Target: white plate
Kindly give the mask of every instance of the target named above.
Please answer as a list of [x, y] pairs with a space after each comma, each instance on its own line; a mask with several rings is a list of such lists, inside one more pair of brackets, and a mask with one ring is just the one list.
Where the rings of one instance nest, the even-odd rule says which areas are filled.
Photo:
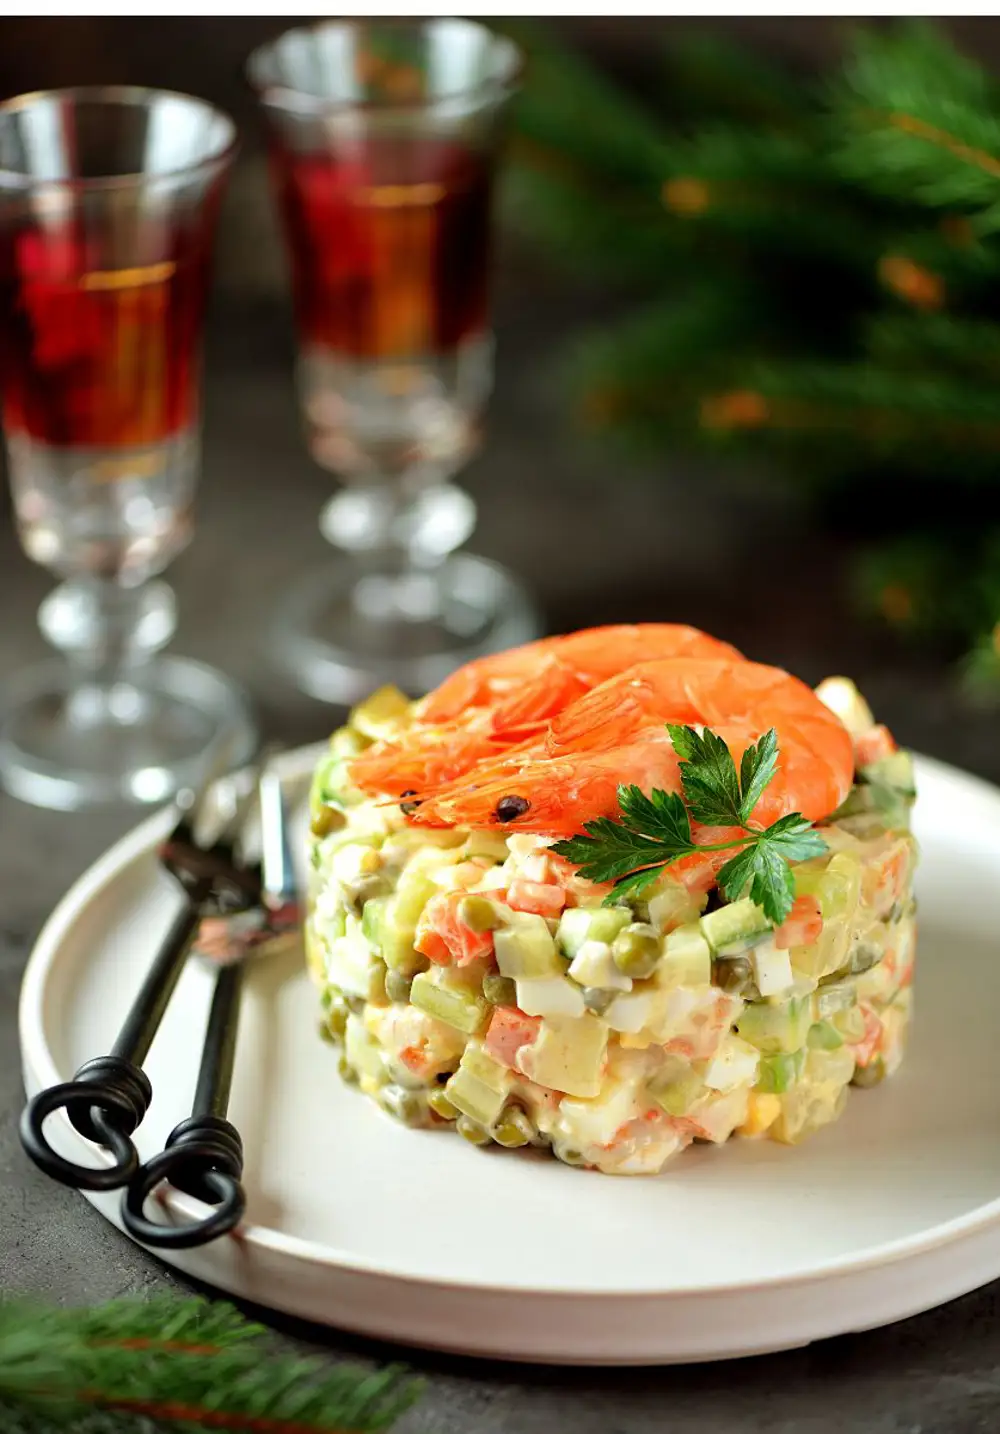
[[[256, 967], [247, 987], [231, 1111], [247, 1147], [248, 1218], [237, 1233], [203, 1249], [163, 1257], [209, 1284], [267, 1306], [383, 1338], [494, 1357], [551, 1362], [640, 1363], [713, 1359], [798, 1346], [821, 1337], [883, 1325], [944, 1302], [1000, 1276], [1000, 1089], [996, 1032], [1000, 1006], [1000, 791], [935, 762], [919, 760], [917, 827], [923, 850], [916, 1030], [904, 1071], [881, 1089], [853, 1092], [844, 1119], [800, 1148], [736, 1141], [719, 1148], [695, 1147], [657, 1179], [613, 1179], [575, 1170], [550, 1159], [474, 1149], [444, 1132], [409, 1132], [337, 1079], [335, 1052], [317, 1038], [317, 1001], [296, 957]], [[19, 1015], [27, 1090], [68, 1078], [85, 1059], [107, 1051], [175, 900], [150, 851], [169, 820], [165, 813], [143, 823], [78, 881], [46, 924], [27, 969]], [[194, 966], [185, 971], [148, 1062], [155, 1098], [137, 1139], [144, 1158], [159, 1150], [169, 1129], [188, 1112], [210, 987], [208, 974]], [[300, 787], [316, 753], [313, 748], [287, 758], [287, 776]], [[81, 1155], [83, 1140], [58, 1116], [58, 1143]], [[116, 1224], [118, 1196], [87, 1196]]]

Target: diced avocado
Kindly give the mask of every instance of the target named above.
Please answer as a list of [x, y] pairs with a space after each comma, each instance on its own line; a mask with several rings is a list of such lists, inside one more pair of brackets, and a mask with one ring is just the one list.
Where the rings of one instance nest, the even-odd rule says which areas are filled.
[[748, 1004], [737, 1019], [736, 1028], [740, 1036], [766, 1054], [797, 1051], [804, 1045], [813, 1020], [811, 997], [793, 997], [781, 1002], [763, 1001]]
[[365, 1028], [362, 1019], [351, 1013], [347, 1018], [344, 1041], [344, 1053], [347, 1060], [357, 1071], [361, 1075], [377, 1080], [383, 1073], [384, 1068], [381, 1049]]
[[575, 957], [585, 942], [603, 942], [610, 945], [614, 938], [632, 919], [632, 912], [625, 908], [598, 908], [577, 907], [565, 909], [560, 919], [556, 938], [561, 949], [569, 957]]
[[723, 906], [699, 919], [702, 933], [714, 952], [722, 952], [731, 946], [744, 943], [771, 930], [770, 924], [761, 909], [749, 897]]
[[478, 1034], [486, 1025], [492, 1010], [487, 1000], [472, 988], [451, 979], [453, 973], [440, 967], [415, 975], [411, 986], [410, 1001], [413, 1006], [469, 1035]]
[[787, 1091], [801, 1075], [805, 1064], [805, 1050], [795, 1050], [765, 1055], [761, 1057], [756, 1089], [763, 1093], [781, 1094]]
[[537, 1083], [568, 1094], [586, 1098], [598, 1095], [607, 1048], [608, 1026], [593, 1015], [588, 1014], [578, 1019], [555, 1017], [543, 1019], [536, 1041], [519, 1051], [519, 1064], [524, 1074]]
[[694, 921], [667, 933], [664, 944], [664, 950], [656, 976], [657, 984], [667, 988], [682, 986], [698, 986], [710, 984], [712, 967], [711, 948], [703, 933], [699, 921]]
[[831, 1022], [821, 1021], [814, 1024], [810, 1029], [807, 1040], [810, 1049], [829, 1050], [839, 1049], [844, 1043], [843, 1036]]
[[560, 956], [548, 927], [543, 917], [528, 913], [514, 912], [507, 926], [496, 931], [494, 937], [495, 955], [501, 974], [516, 980], [521, 979], [535, 980], [546, 977], [563, 975], [567, 967]]
[[513, 1083], [511, 1072], [493, 1060], [478, 1047], [470, 1045], [463, 1054], [459, 1068], [445, 1087], [446, 1096], [458, 1110], [485, 1126], [490, 1126], [498, 1117], [503, 1109]]
[[915, 799], [916, 795], [914, 768], [912, 756], [908, 751], [899, 750], [862, 768], [859, 774], [864, 782], [888, 787], [900, 793], [904, 798]]
[[350, 727], [372, 741], [393, 736], [405, 725], [409, 715], [410, 701], [399, 689], [390, 684], [378, 689], [351, 711], [349, 718]]

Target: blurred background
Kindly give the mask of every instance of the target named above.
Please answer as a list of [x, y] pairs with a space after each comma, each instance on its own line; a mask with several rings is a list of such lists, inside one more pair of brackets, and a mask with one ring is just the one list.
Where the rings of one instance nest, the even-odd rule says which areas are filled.
[[[480, 509], [472, 549], [511, 568], [533, 589], [549, 632], [617, 620], [687, 620], [814, 681], [833, 671], [850, 671], [901, 741], [1000, 778], [994, 715], [979, 699], [990, 686], [1000, 605], [1000, 486], [991, 482], [1000, 446], [993, 382], [1000, 363], [993, 205], [1000, 215], [1000, 108], [991, 108], [1000, 32], [992, 19], [943, 20], [904, 52], [874, 49], [857, 61], [845, 22], [825, 19], [665, 21], [600, 19], [549, 22], [528, 44], [532, 62], [500, 206], [494, 305], [498, 372], [483, 451], [458, 478]], [[336, 560], [315, 522], [334, 484], [306, 455], [292, 382], [294, 346], [286, 264], [266, 168], [262, 122], [241, 70], [250, 51], [297, 21], [288, 18], [0, 19], [0, 89], [4, 94], [78, 83], [138, 83], [206, 97], [234, 115], [243, 140], [220, 220], [206, 357], [205, 455], [195, 540], [169, 571], [181, 608], [175, 650], [216, 663], [248, 687], [271, 734], [286, 742], [317, 740], [333, 726], [335, 713], [295, 690], [266, 660], [259, 637], [269, 607], [307, 565]], [[7, 506], [0, 517], [1, 677], [45, 652], [34, 614], [53, 579], [21, 554]], [[889, 115], [911, 98], [932, 158], [894, 147], [905, 126], [880, 139], [831, 131], [828, 112], [845, 84], [855, 106], [881, 86]], [[939, 73], [953, 89], [970, 132], [942, 143], [923, 79]], [[984, 66], [965, 66], [948, 43]]]

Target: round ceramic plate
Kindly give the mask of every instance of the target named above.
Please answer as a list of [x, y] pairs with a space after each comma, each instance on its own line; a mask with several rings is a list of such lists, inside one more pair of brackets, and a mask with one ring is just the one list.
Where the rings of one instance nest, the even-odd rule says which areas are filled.
[[[894, 1321], [949, 1300], [1000, 1276], [1000, 1105], [996, 1025], [1000, 999], [1000, 791], [936, 762], [920, 760], [916, 827], [923, 848], [916, 1026], [903, 1072], [882, 1088], [853, 1092], [843, 1120], [799, 1148], [736, 1140], [720, 1148], [697, 1146], [658, 1178], [613, 1179], [569, 1168], [547, 1157], [474, 1149], [444, 1132], [407, 1131], [337, 1079], [336, 1053], [317, 1036], [317, 1004], [296, 952], [256, 964], [246, 990], [231, 1111], [247, 1147], [248, 1219], [234, 1235], [166, 1259], [215, 1287], [286, 1312], [392, 1340], [502, 1358], [555, 1362], [630, 1363], [702, 1360], [771, 1351]], [[39, 938], [25, 977], [20, 1015], [25, 1081], [29, 1092], [69, 1077], [85, 1059], [107, 1051], [176, 899], [151, 850], [170, 820], [167, 812], [145, 822], [94, 866], [62, 901]], [[142, 1156], [150, 1157], [189, 1108], [210, 990], [209, 974], [193, 965], [184, 974], [147, 1063], [155, 1098], [137, 1139]], [[316, 750], [284, 758], [289, 789], [300, 799]], [[58, 1144], [80, 1156], [86, 1143], [58, 1116]], [[103, 1215], [117, 1224], [119, 1196], [92, 1196]], [[161, 1218], [177, 1217], [188, 1197], [170, 1196]]]

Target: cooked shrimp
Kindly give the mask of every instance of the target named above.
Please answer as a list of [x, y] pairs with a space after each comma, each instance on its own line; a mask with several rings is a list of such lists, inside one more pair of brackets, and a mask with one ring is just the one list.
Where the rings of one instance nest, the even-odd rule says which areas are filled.
[[652, 658], [689, 656], [741, 660], [738, 650], [692, 627], [675, 624], [642, 624], [598, 627], [563, 636], [548, 638], [467, 664], [416, 705], [412, 722], [396, 740], [379, 742], [351, 765], [351, 778], [363, 791], [398, 796], [426, 789], [460, 777], [477, 763], [543, 732], [548, 721], [593, 687], [636, 663]]
[[781, 670], [750, 662], [686, 657], [645, 662], [617, 674], [574, 701], [552, 720], [544, 734], [490, 761], [482, 761], [468, 775], [437, 790], [421, 790], [411, 820], [422, 825], [476, 827], [495, 825], [553, 835], [572, 834], [595, 817], [616, 815], [618, 783], [634, 783], [645, 789], [680, 790], [679, 762], [666, 729], [667, 722], [710, 726], [728, 745], [738, 765], [745, 749], [771, 727], [776, 728], [779, 750], [778, 768], [754, 810], [753, 821], [765, 825], [794, 810], [815, 821], [836, 810], [851, 788], [854, 766], [851, 738], [841, 722], [804, 683]]

